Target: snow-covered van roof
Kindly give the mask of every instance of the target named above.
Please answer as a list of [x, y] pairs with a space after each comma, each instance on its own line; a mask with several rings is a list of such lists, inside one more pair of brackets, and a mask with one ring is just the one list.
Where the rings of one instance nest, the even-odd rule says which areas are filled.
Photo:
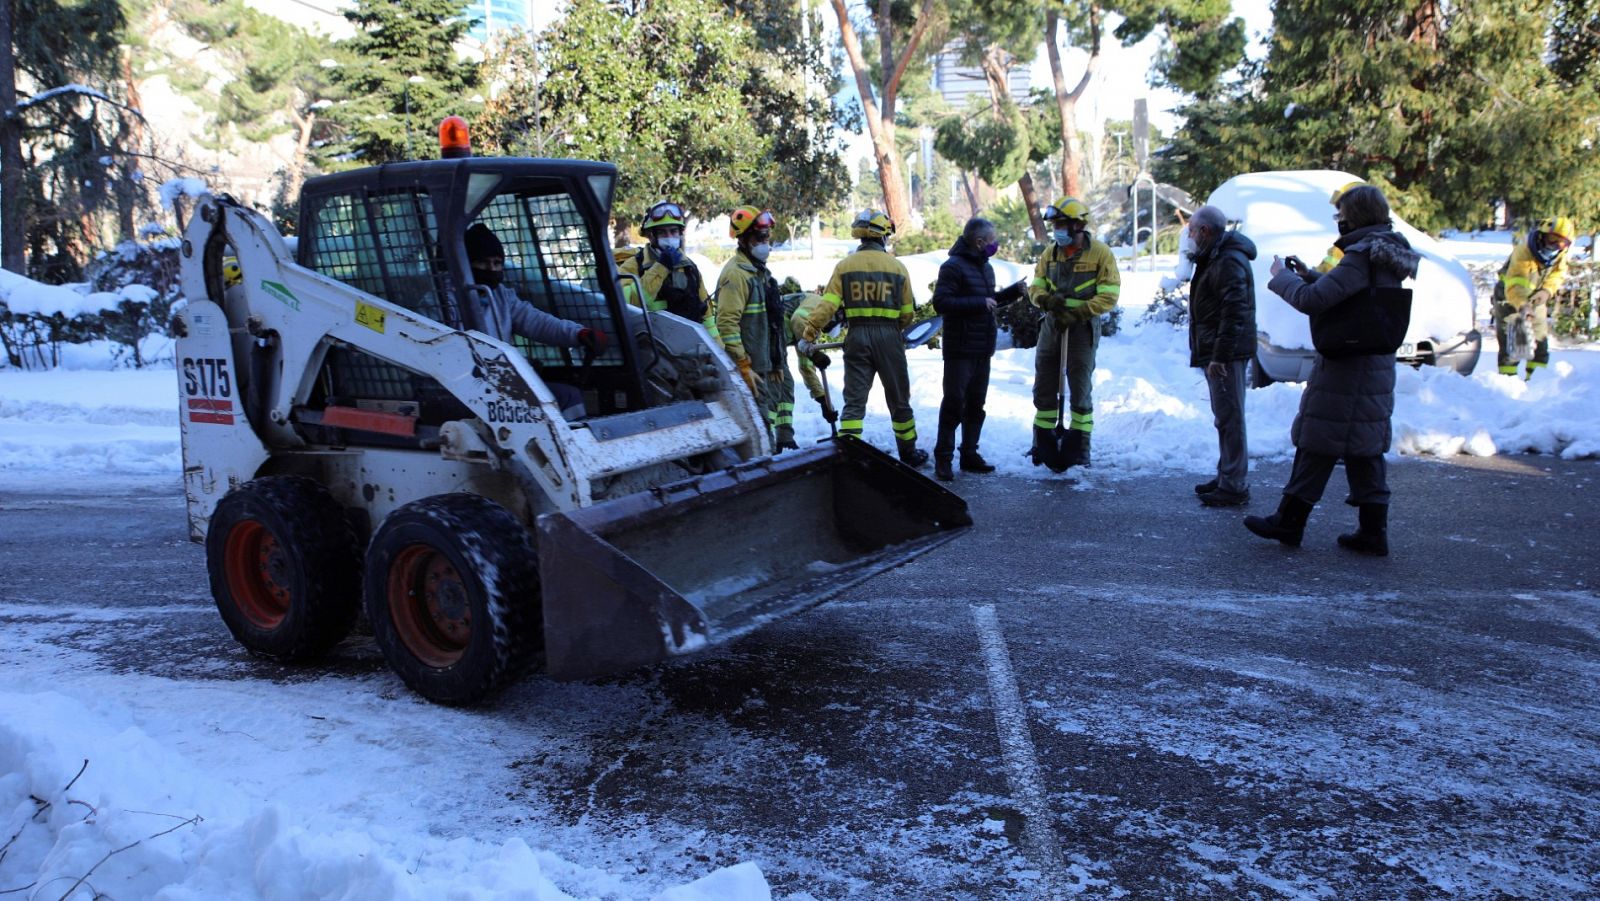
[[[1274, 345], [1285, 348], [1310, 348], [1309, 320], [1267, 289], [1272, 256], [1295, 255], [1315, 267], [1338, 236], [1329, 199], [1335, 190], [1361, 178], [1334, 170], [1304, 170], [1253, 173], [1235, 176], [1214, 190], [1206, 202], [1219, 207], [1259, 249], [1254, 265], [1258, 326]], [[1423, 257], [1417, 278], [1406, 284], [1413, 289], [1412, 318], [1406, 341], [1454, 336], [1473, 327], [1475, 316], [1475, 287], [1470, 273], [1441, 243], [1395, 216], [1394, 225]]]

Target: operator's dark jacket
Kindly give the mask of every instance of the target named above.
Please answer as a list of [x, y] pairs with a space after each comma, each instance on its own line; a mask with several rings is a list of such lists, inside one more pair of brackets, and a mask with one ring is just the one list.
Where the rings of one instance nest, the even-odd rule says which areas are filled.
[[[1318, 354], [1300, 402], [1299, 412], [1290, 430], [1295, 447], [1324, 455], [1367, 457], [1381, 455], [1390, 447], [1396, 375], [1394, 353], [1330, 359]], [[1324, 275], [1310, 273], [1311, 281], [1286, 269], [1270, 281], [1269, 288], [1298, 310], [1309, 315], [1337, 309], [1338, 305], [1364, 291], [1368, 285], [1394, 287], [1416, 274], [1420, 256], [1388, 223], [1359, 228], [1339, 238], [1335, 245], [1345, 252], [1339, 263]]]
[[1202, 367], [1212, 362], [1228, 362], [1250, 359], [1257, 351], [1254, 281], [1250, 263], [1257, 255], [1256, 247], [1250, 239], [1234, 230], [1222, 234], [1209, 249], [1195, 258], [1196, 267], [1190, 290], [1190, 367]]
[[995, 296], [995, 274], [989, 260], [959, 238], [941, 265], [932, 300], [935, 310], [944, 317], [941, 343], [944, 357], [991, 357], [995, 351], [997, 332], [996, 318], [986, 302]]

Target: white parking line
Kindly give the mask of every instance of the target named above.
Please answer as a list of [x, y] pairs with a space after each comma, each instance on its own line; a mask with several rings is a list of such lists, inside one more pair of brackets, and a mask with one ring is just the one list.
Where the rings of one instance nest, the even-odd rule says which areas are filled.
[[1047, 803], [1040, 769], [1005, 642], [993, 605], [973, 605], [971, 609], [984, 659], [1009, 789], [1023, 816], [1023, 852], [1041, 874], [1041, 887], [1046, 898], [1055, 899], [1069, 897], [1067, 869], [1053, 826], [1055, 816]]

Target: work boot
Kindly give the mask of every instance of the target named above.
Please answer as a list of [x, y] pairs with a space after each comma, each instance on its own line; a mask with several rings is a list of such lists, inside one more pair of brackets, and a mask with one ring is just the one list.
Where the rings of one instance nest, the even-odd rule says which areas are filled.
[[1053, 448], [1055, 445], [1054, 430], [1033, 426], [1033, 444], [1029, 454], [1034, 466], [1045, 465], [1045, 461], [1041, 452], [1041, 448]]
[[776, 449], [779, 453], [785, 450], [793, 450], [799, 447], [793, 437], [779, 438], [776, 443]]
[[952, 466], [952, 460], [948, 458], [939, 458], [935, 460], [934, 476], [939, 480], [947, 482], [954, 480], [954, 474]]
[[962, 452], [960, 456], [960, 469], [964, 472], [983, 474], [995, 472], [996, 467], [988, 462], [976, 451], [970, 452]]
[[1195, 485], [1194, 490], [1197, 495], [1203, 495], [1216, 490], [1219, 484], [1217, 479], [1214, 478], [1206, 482]]
[[1338, 535], [1337, 542], [1339, 546], [1360, 553], [1376, 556], [1388, 556], [1386, 529], [1388, 504], [1367, 503], [1359, 505], [1358, 512], [1359, 527], [1357, 532]]
[[1266, 517], [1246, 516], [1243, 524], [1253, 533], [1262, 537], [1276, 540], [1288, 546], [1298, 547], [1301, 543], [1305, 526], [1313, 505], [1285, 493], [1276, 512]]
[[1235, 491], [1218, 488], [1217, 490], [1200, 495], [1200, 500], [1203, 506], [1216, 508], [1221, 507], [1233, 507], [1247, 505], [1251, 497], [1248, 489], [1240, 491]]
[[1091, 437], [1089, 432], [1083, 432], [1082, 435], [1078, 453], [1071, 465], [1086, 467], [1091, 466]]
[[909, 447], [902, 447], [899, 451], [899, 459], [907, 465], [917, 469], [923, 468], [929, 460], [929, 454], [911, 444]]

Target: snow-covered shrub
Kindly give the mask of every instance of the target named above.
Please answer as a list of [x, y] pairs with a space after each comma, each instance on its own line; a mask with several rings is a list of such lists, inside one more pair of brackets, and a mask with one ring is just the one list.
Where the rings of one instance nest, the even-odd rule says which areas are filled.
[[61, 346], [107, 339], [119, 346], [113, 357], [119, 363], [141, 368], [148, 363], [141, 350], [141, 342], [152, 335], [165, 334], [172, 307], [178, 296], [178, 250], [180, 242], [169, 237], [150, 242], [126, 242], [94, 259], [86, 270], [87, 283], [48, 286], [9, 272], [0, 274], [0, 350], [4, 351], [6, 365], [19, 368], [45, 369], [61, 365]]

